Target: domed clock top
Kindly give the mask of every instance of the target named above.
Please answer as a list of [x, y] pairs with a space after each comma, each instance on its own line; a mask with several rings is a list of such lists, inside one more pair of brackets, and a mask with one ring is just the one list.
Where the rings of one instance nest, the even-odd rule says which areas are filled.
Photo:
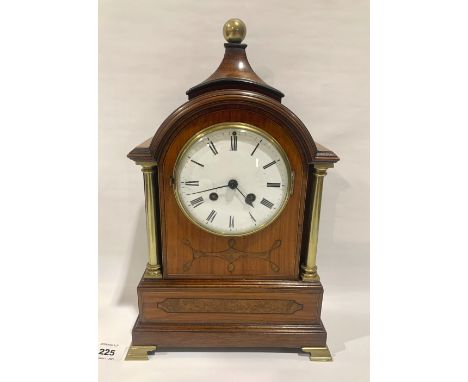
[[242, 43], [246, 34], [246, 27], [244, 22], [239, 19], [230, 19], [224, 24], [223, 31], [223, 35], [227, 42], [224, 44], [225, 48], [225, 54], [222, 61], [217, 69], [211, 76], [201, 83], [189, 89], [187, 93], [190, 99], [202, 94], [215, 90], [224, 89], [253, 89], [257, 92], [264, 94], [279, 101], [284, 95], [282, 92], [267, 84], [258, 76], [252, 68], [247, 58], [246, 52], [247, 44]]

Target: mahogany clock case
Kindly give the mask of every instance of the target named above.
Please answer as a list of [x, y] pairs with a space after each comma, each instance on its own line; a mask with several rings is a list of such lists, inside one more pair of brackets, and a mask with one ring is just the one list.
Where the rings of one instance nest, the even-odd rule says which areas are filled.
[[[131, 151], [128, 157], [138, 163], [156, 162], [153, 184], [157, 226], [157, 251], [162, 271], [162, 279], [142, 278], [138, 288], [139, 315], [132, 332], [132, 346], [154, 345], [168, 347], [276, 347], [281, 348], [326, 347], [326, 333], [320, 318], [323, 290], [320, 281], [302, 281], [300, 273], [301, 264], [305, 264], [308, 250], [314, 165], [327, 163], [331, 166], [339, 159], [333, 152], [315, 143], [306, 127], [288, 108], [281, 104], [282, 93], [268, 86], [255, 75], [245, 56], [245, 44], [228, 43], [224, 60], [216, 72], [206, 81], [188, 91], [189, 100], [170, 115], [162, 124], [153, 137]], [[178, 155], [184, 146], [194, 135], [211, 126], [226, 122], [250, 124], [266, 132], [280, 144], [289, 159], [293, 176], [292, 193], [284, 209], [276, 220], [265, 228], [246, 236], [226, 237], [207, 232], [191, 222], [178, 206], [174, 191], [174, 168]], [[235, 72], [239, 62], [243, 62], [244, 72]]]
[[[305, 207], [309, 201], [312, 184], [310, 176], [314, 163], [330, 159], [328, 150], [318, 150], [305, 127], [287, 108], [263, 95], [245, 90], [221, 90], [195, 98], [180, 108], [165, 121], [150, 143], [146, 142], [129, 155], [137, 161], [155, 160], [158, 164], [158, 174], [155, 186], [158, 191], [158, 206], [160, 250], [162, 260], [163, 280], [142, 279], [138, 287], [139, 317], [134, 327], [132, 345], [155, 345], [167, 347], [265, 347], [298, 348], [305, 346], [326, 346], [326, 332], [320, 319], [323, 290], [320, 282], [303, 282], [299, 280], [300, 263], [307, 250], [309, 210]], [[265, 229], [248, 236], [232, 239], [211, 234], [197, 227], [182, 213], [175, 199], [172, 182], [174, 166], [178, 154], [185, 143], [204, 128], [219, 122], [240, 122], [251, 124], [265, 130], [279, 142], [287, 154], [294, 174], [293, 193], [280, 217]], [[254, 253], [264, 251], [280, 240], [282, 246], [272, 252], [269, 261], [246, 257], [236, 262], [234, 269], [230, 272], [225, 261], [208, 257], [194, 261], [192, 267], [184, 270], [184, 265], [193, 259], [193, 254], [185, 242], [190, 241], [192, 247], [204, 252], [220, 252], [226, 249], [230, 240], [235, 240], [234, 249], [240, 252]], [[277, 271], [271, 267], [271, 262], [278, 265]]]
[[[300, 259], [306, 255], [307, 248], [309, 215], [306, 206], [311, 193], [310, 173], [313, 169], [313, 164], [333, 160], [329, 150], [315, 144], [306, 128], [294, 114], [281, 104], [264, 95], [244, 90], [225, 90], [211, 92], [190, 101], [177, 110], [165, 121], [151, 141], [150, 146], [148, 141], [138, 147], [129, 154], [130, 158], [139, 162], [154, 161], [158, 163], [157, 172], [158, 210], [162, 263], [164, 278], [211, 278], [219, 276], [227, 278], [298, 279]], [[173, 190], [173, 172], [176, 159], [184, 144], [197, 133], [208, 127], [221, 122], [241, 122], [251, 124], [269, 133], [280, 143], [289, 158], [294, 177], [292, 188], [293, 192], [284, 210], [276, 221], [264, 229], [254, 234], [229, 240], [225, 237], [213, 235], [199, 228], [188, 219], [179, 208]], [[231, 245], [240, 252], [255, 254], [269, 250], [279, 243], [279, 247], [271, 250], [271, 262], [252, 257], [245, 262], [240, 262], [231, 271], [223, 261], [209, 261], [207, 257], [193, 262], [188, 270], [186, 265], [193, 257], [193, 252], [216, 253], [227, 249]]]

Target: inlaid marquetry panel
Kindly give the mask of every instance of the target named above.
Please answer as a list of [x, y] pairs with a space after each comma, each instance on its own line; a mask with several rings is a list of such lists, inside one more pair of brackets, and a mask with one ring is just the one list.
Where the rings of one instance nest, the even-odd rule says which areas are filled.
[[302, 305], [293, 300], [267, 299], [229, 299], [201, 298], [169, 298], [157, 304], [157, 307], [169, 313], [219, 313], [242, 314], [292, 314], [299, 310], [303, 309]]
[[140, 316], [141, 322], [177, 323], [230, 323], [239, 322], [255, 324], [263, 322], [291, 324], [308, 324], [319, 323], [319, 319], [322, 295], [321, 287], [293, 282], [287, 283], [273, 287], [264, 288], [250, 284], [237, 283], [235, 288], [223, 285], [218, 287], [208, 281], [204, 284], [188, 281], [177, 286], [168, 281], [161, 280], [153, 283], [159, 287], [139, 288]]

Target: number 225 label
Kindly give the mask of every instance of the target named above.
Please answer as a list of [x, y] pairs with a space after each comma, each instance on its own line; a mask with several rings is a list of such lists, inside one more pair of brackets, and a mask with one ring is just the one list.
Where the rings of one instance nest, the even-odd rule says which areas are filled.
[[98, 354], [98, 358], [101, 359], [110, 360], [114, 360], [118, 359], [119, 355], [118, 354], [120, 349], [118, 344], [102, 343], [99, 346]]

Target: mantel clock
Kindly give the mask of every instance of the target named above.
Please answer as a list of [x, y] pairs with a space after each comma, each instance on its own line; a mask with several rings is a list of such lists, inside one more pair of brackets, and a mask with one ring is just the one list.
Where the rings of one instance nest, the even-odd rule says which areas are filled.
[[147, 353], [159, 348], [296, 348], [309, 353], [311, 360], [332, 360], [326, 342], [326, 332], [321, 320], [323, 288], [317, 272], [316, 258], [323, 179], [326, 173], [339, 159], [333, 152], [315, 142], [300, 119], [281, 103], [283, 93], [265, 83], [251, 68], [246, 55], [246, 44], [242, 43], [246, 33], [245, 23], [238, 19], [231, 19], [224, 25], [225, 55], [217, 70], [206, 80], [187, 91], [188, 101], [169, 115], [152, 137], [131, 151], [128, 157], [142, 167], [144, 181], [148, 251], [148, 263], [137, 289], [139, 314], [132, 331], [132, 342], [126, 359], [147, 359]]

